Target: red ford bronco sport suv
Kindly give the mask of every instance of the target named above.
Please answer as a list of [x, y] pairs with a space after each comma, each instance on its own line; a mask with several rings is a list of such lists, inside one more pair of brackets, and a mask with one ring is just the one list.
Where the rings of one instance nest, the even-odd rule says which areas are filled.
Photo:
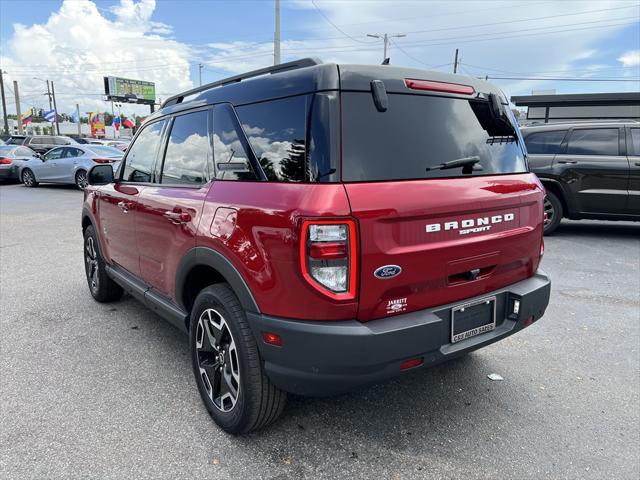
[[189, 335], [195, 379], [206, 408], [220, 427], [235, 434], [266, 426], [282, 412], [287, 392], [308, 395], [331, 395], [454, 358], [507, 337], [542, 317], [550, 296], [550, 279], [538, 268], [543, 252], [543, 187], [528, 170], [523, 141], [503, 94], [491, 84], [468, 77], [387, 66], [335, 65], [306, 59], [236, 76], [171, 97], [141, 127], [115, 175], [109, 165], [97, 165], [90, 171], [82, 215], [86, 274], [91, 294], [99, 302], [114, 301], [126, 290]]

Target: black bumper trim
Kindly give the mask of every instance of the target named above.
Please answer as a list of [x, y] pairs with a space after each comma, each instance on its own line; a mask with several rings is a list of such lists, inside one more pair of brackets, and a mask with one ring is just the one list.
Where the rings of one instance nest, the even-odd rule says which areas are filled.
[[[422, 356], [427, 367], [495, 342], [520, 330], [543, 315], [550, 298], [550, 279], [540, 269], [534, 276], [501, 289], [459, 302], [391, 317], [364, 322], [353, 320], [320, 322], [284, 319], [248, 312], [247, 316], [264, 362], [265, 371], [272, 381], [283, 390], [298, 394], [318, 396], [337, 394], [365, 385], [378, 382], [400, 374], [400, 363], [406, 359]], [[450, 342], [450, 309], [461, 303], [490, 296], [496, 296], [497, 322], [495, 330], [452, 344]], [[276, 333], [283, 339], [283, 347], [264, 344], [261, 331]], [[509, 314], [514, 299], [520, 300], [520, 309], [517, 316]]]

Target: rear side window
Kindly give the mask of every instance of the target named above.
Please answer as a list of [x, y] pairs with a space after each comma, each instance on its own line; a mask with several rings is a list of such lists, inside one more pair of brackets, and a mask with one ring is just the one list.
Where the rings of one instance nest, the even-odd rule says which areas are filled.
[[600, 155], [615, 156], [619, 155], [619, 132], [617, 128], [604, 129], [576, 129], [572, 131], [569, 139], [566, 153], [570, 155]]
[[20, 147], [15, 150], [15, 154], [18, 156], [25, 157], [30, 157], [34, 155], [33, 151], [25, 147]]
[[200, 111], [175, 117], [171, 130], [165, 155], [160, 184], [176, 184], [199, 185], [207, 182], [209, 177], [207, 165], [209, 156], [208, 124], [208, 111]]
[[527, 172], [523, 151], [515, 136], [498, 136], [489, 134], [496, 130], [489, 112], [489, 102], [435, 96], [395, 94], [388, 95], [388, 109], [382, 113], [377, 110], [369, 92], [343, 92], [342, 97], [343, 127], [343, 150], [342, 163], [343, 181], [372, 181], [418, 179], [440, 177], [453, 177], [466, 175], [461, 167], [442, 170], [437, 167], [443, 163], [459, 159], [476, 158], [480, 161], [472, 169], [471, 176]]
[[640, 156], [640, 128], [631, 128], [630, 131], [631, 135], [630, 136], [630, 148], [629, 146], [630, 155]]
[[269, 181], [294, 182], [306, 182], [310, 177], [307, 166], [306, 129], [307, 109], [308, 96], [298, 96], [239, 107], [236, 110], [246, 136], [266, 176]]
[[62, 158], [65, 149], [61, 147], [60, 147], [49, 150], [44, 156], [44, 160], [54, 160]]
[[152, 175], [154, 164], [159, 148], [164, 121], [160, 121], [149, 125], [143, 129], [130, 148], [126, 159], [126, 163], [123, 172], [123, 180], [127, 181], [147, 183], [152, 181]]
[[246, 140], [243, 141], [243, 134], [232, 108], [226, 104], [214, 106], [213, 113], [213, 139], [214, 157], [216, 168], [216, 178], [222, 180], [235, 180], [254, 181], [258, 178], [251, 164], [247, 150]]
[[69, 139], [68, 138], [60, 137], [53, 137], [53, 143], [57, 145], [68, 145], [71, 143]]
[[525, 143], [529, 154], [556, 154], [561, 153], [561, 145], [568, 130], [558, 130], [556, 131], [547, 131], [531, 133], [525, 139]]

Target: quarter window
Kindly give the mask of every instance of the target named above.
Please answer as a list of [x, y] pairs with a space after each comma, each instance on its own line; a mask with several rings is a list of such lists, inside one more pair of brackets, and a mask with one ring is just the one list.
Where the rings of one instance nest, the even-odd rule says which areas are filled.
[[307, 96], [300, 96], [249, 105], [237, 108], [238, 116], [242, 124], [243, 129], [256, 156], [268, 180], [272, 181], [293, 182], [303, 182], [308, 180], [311, 176], [308, 170], [306, 139]]
[[556, 154], [561, 153], [561, 145], [567, 131], [565, 130], [559, 130], [555, 131], [548, 131], [532, 133], [525, 138], [525, 143], [529, 154]]
[[246, 140], [243, 139], [243, 135], [232, 108], [228, 105], [219, 105], [214, 107], [213, 114], [214, 121], [213, 138], [214, 156], [216, 165], [216, 178], [222, 180], [237, 180], [254, 181], [258, 179], [249, 159], [246, 146]]
[[572, 155], [600, 155], [615, 156], [619, 155], [619, 132], [617, 128], [601, 129], [577, 129], [572, 132], [568, 143], [567, 154]]
[[122, 179], [126, 181], [147, 183], [152, 181], [152, 174], [155, 161], [161, 141], [162, 130], [164, 125], [164, 121], [160, 121], [147, 126], [138, 136], [129, 149], [126, 159]]
[[167, 184], [186, 184], [197, 185], [205, 183], [208, 179], [208, 170], [207, 166], [209, 155], [208, 128], [207, 123], [208, 111], [199, 111], [193, 113], [177, 116], [174, 121], [169, 138], [164, 161], [160, 183]]

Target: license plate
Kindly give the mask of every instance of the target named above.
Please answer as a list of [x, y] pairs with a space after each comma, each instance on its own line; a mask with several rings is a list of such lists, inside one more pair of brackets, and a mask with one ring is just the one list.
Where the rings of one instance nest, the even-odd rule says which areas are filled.
[[452, 308], [451, 317], [451, 343], [455, 343], [474, 336], [494, 330], [496, 326], [496, 297], [492, 297], [473, 302], [457, 306]]

